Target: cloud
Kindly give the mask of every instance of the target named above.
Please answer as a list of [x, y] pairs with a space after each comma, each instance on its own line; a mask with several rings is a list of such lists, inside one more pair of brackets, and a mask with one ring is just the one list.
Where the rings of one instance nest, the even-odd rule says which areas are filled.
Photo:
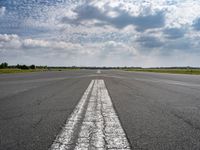
[[164, 49], [172, 51], [174, 50], [178, 50], [183, 52], [184, 51], [190, 52], [194, 52], [193, 45], [193, 43], [190, 39], [186, 38], [179, 38], [181, 39], [167, 41], [165, 42]]
[[150, 15], [146, 16], [132, 16], [127, 13], [128, 12], [121, 11], [119, 16], [112, 19], [111, 19], [110, 23], [116, 27], [119, 28], [123, 28], [129, 25], [134, 25], [138, 31], [143, 31], [147, 29], [159, 28], [164, 26], [165, 25], [165, 21], [164, 14], [163, 12], [158, 12], [155, 14]]
[[[18, 63], [24, 61], [24, 63], [34, 60], [37, 64], [58, 65], [103, 65], [107, 66], [111, 65], [115, 66], [119, 65], [123, 66], [127, 65], [150, 66], [168, 65], [179, 64], [199, 64], [196, 58], [199, 56], [200, 41], [199, 43], [200, 34], [196, 31], [200, 31], [200, 0], [144, 0], [140, 1], [136, 0], [91, 0], [93, 1], [83, 0], [78, 1], [70, 0], [13, 0], [5, 0], [1, 2], [0, 13], [0, 60], [4, 60], [9, 62]], [[187, 54], [192, 57], [187, 62]], [[178, 57], [180, 61], [175, 61]]]
[[200, 18], [197, 18], [193, 23], [193, 28], [198, 31], [200, 31]]
[[169, 28], [165, 29], [163, 33], [164, 33], [166, 38], [171, 39], [176, 39], [184, 37], [185, 32], [184, 31], [183, 29], [177, 28]]
[[[191, 26], [193, 24], [193, 20], [199, 16], [200, 16], [200, 1], [198, 0], [179, 0], [165, 6], [166, 10], [166, 21], [167, 27], [169, 27], [174, 28], [172, 27], [180, 28], [188, 26]], [[166, 1], [168, 0], [164, 0]]]
[[10, 35], [6, 34], [0, 34], [0, 47], [1, 49], [16, 48], [14, 49], [20, 48], [22, 44], [20, 39], [17, 35], [13, 34]]
[[23, 40], [23, 46], [26, 48], [49, 48], [50, 46], [50, 42], [43, 40], [38, 40], [30, 39], [27, 39]]
[[136, 42], [140, 43], [138, 44], [146, 48], [158, 48], [163, 46], [164, 44], [162, 41], [157, 38], [153, 36], [143, 36], [139, 37], [136, 41]]
[[82, 48], [81, 45], [73, 43], [66, 42], [62, 41], [51, 41], [51, 40], [49, 41], [45, 40], [29, 39], [24, 39], [23, 42], [23, 47], [31, 49], [35, 48], [39, 48], [52, 49], [57, 50], [61, 49], [66, 50], [64, 49], [69, 50], [78, 50]]
[[0, 17], [4, 16], [6, 9], [6, 7], [2, 6], [4, 7], [0, 7]]
[[32, 39], [28, 38], [26, 39], [22, 38], [15, 34], [0, 34], [0, 48], [5, 49], [7, 48], [12, 49], [42, 49], [65, 50], [78, 50], [82, 48], [82, 46], [78, 44], [61, 41], [44, 40], [38, 39]]
[[[98, 20], [102, 22], [97, 24], [98, 25], [110, 25], [119, 29], [125, 28], [126, 27], [130, 25], [136, 26], [137, 31], [143, 31], [148, 29], [159, 28], [164, 26], [165, 24], [165, 16], [164, 12], [160, 11], [159, 11], [154, 14], [143, 15], [133, 16], [127, 11], [121, 9], [117, 7], [113, 8], [109, 7], [104, 7], [107, 9], [103, 11], [96, 7], [90, 4], [86, 4], [81, 6], [76, 7], [73, 11], [77, 14], [75, 19], [72, 19], [68, 17], [63, 17], [61, 21], [63, 23], [68, 23], [78, 25], [83, 24], [84, 21], [91, 22], [95, 20]], [[115, 16], [111, 16], [110, 13], [113, 14], [114, 11]]]
[[102, 47], [100, 53], [101, 57], [105, 57], [103, 58], [110, 57], [120, 57], [124, 58], [131, 57], [135, 55], [137, 55], [137, 51], [134, 47], [121, 42], [112, 41], [108, 41], [104, 43], [103, 42]]

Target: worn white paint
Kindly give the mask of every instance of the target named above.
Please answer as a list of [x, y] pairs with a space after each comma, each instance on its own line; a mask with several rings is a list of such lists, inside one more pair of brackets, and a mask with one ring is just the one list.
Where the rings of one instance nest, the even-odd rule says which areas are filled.
[[100, 74], [101, 72], [101, 70], [97, 70], [97, 74]]
[[93, 79], [85, 92], [82, 97], [80, 101], [67, 121], [66, 125], [64, 127], [61, 132], [57, 137], [53, 144], [52, 145], [50, 149], [53, 150], [65, 150], [70, 148], [70, 143], [71, 145], [73, 137], [75, 129], [75, 128], [78, 124], [81, 118], [81, 114], [82, 114], [84, 110], [84, 106], [86, 102], [86, 101], [94, 83], [94, 81]]
[[[87, 108], [83, 108], [83, 104], [82, 99], [79, 104], [80, 106], [76, 108], [71, 117], [68, 121], [65, 127], [61, 133], [57, 138], [51, 148], [53, 150], [59, 150], [70, 149], [69, 144], [70, 146], [70, 139], [75, 139], [72, 137], [74, 130], [73, 132], [74, 126], [78, 120], [74, 118], [79, 118], [82, 109], [86, 109], [85, 115], [80, 126], [80, 131], [77, 136], [74, 144], [73, 149], [78, 150], [97, 149], [101, 150], [108, 149], [131, 149], [127, 139], [118, 117], [113, 107], [110, 96], [109, 97], [108, 91], [103, 80], [95, 80], [91, 94], [89, 94], [89, 102]], [[93, 83], [91, 83], [87, 91], [83, 95], [88, 95]], [[84, 96], [82, 97], [88, 97]], [[86, 99], [88, 98], [83, 98]], [[81, 109], [79, 110], [76, 109]]]

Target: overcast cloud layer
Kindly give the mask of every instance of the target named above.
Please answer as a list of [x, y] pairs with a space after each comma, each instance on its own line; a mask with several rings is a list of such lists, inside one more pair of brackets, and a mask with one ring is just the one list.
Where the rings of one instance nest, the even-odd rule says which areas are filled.
[[6, 61], [10, 64], [32, 64], [41, 65], [70, 66], [74, 65], [81, 66], [140, 66], [144, 67], [163, 66], [200, 66], [200, 0], [100, 0], [81, 0], [77, 1], [71, 0], [8, 0], [0, 1], [0, 62]]

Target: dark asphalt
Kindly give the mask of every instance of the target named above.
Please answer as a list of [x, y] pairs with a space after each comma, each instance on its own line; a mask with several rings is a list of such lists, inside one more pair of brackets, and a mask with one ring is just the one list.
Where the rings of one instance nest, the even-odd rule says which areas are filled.
[[78, 102], [92, 79], [104, 79], [106, 85], [117, 113], [131, 145], [132, 149], [145, 150], [180, 150], [200, 150], [200, 76], [190, 75], [179, 75], [135, 72], [113, 71], [102, 71], [99, 75], [96, 70], [81, 70], [79, 71], [55, 72], [31, 73], [19, 74], [0, 75], [0, 150], [43, 150], [48, 149]]

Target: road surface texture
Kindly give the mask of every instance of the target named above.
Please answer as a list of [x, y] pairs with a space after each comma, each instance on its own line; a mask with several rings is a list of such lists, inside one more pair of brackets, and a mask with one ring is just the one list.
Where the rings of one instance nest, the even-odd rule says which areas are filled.
[[4, 75], [0, 75], [0, 150], [38, 150], [91, 149], [100, 149], [149, 150], [200, 150], [200, 76], [190, 75], [182, 75], [151, 73], [133, 72], [102, 70], [78, 70], [76, 71], [57, 72], [25, 73]]

